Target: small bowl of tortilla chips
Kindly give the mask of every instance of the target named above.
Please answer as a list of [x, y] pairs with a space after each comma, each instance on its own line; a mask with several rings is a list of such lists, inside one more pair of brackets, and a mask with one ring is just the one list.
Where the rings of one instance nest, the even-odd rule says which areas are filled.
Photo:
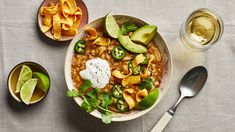
[[84, 26], [88, 23], [88, 12], [86, 6], [83, 2], [82, 0], [44, 0], [39, 9], [38, 14], [38, 22], [40, 30], [48, 37], [54, 40], [61, 41], [65, 41], [72, 40], [77, 33], [78, 33], [78, 29], [79, 29]]

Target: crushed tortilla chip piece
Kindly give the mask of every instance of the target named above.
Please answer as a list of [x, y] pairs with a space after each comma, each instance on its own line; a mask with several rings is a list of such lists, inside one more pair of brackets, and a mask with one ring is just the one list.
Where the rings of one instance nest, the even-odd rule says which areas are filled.
[[85, 30], [88, 34], [88, 35], [87, 39], [90, 40], [95, 40], [98, 36], [98, 34], [95, 28], [86, 28]]
[[148, 93], [147, 89], [143, 89], [143, 90], [137, 92], [136, 95], [136, 101], [139, 102], [146, 96], [148, 95]]
[[150, 55], [150, 59], [149, 59], [147, 67], [144, 71], [140, 73], [141, 78], [146, 78], [149, 74], [149, 70], [148, 70], [150, 66], [150, 65], [154, 59], [154, 56], [152, 55]]
[[127, 88], [128, 89], [124, 89], [123, 93], [123, 97], [124, 99], [127, 103], [129, 107], [129, 109], [133, 109], [135, 105], [135, 102], [131, 95], [134, 91], [133, 89]]
[[135, 67], [139, 65], [140, 63], [144, 62], [145, 58], [143, 54], [138, 54], [134, 59], [132, 63], [133, 65], [133, 67]]
[[94, 44], [102, 46], [109, 46], [110, 43], [110, 39], [109, 38], [99, 37], [92, 43]]
[[131, 76], [125, 77], [124, 80], [123, 78], [121, 83], [123, 87], [125, 87], [129, 85], [138, 84], [140, 83], [141, 79], [139, 75], [137, 76]]
[[117, 78], [122, 79], [127, 77], [131, 75], [132, 74], [132, 70], [130, 70], [129, 74], [125, 75], [123, 74], [118, 70], [114, 70], [112, 73], [112, 75], [116, 77]]

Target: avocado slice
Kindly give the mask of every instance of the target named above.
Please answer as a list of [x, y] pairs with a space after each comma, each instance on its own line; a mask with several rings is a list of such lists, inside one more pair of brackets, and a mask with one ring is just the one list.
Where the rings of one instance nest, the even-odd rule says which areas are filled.
[[148, 45], [148, 44], [153, 38], [156, 34], [157, 32], [157, 26], [150, 25], [146, 25], [142, 27], [137, 30], [132, 34], [131, 39], [132, 41], [146, 45]]
[[126, 36], [120, 35], [118, 38], [119, 41], [124, 48], [131, 52], [136, 53], [145, 53], [147, 52], [147, 48], [144, 46], [140, 44], [135, 44], [137, 43], [132, 42], [129, 36]]

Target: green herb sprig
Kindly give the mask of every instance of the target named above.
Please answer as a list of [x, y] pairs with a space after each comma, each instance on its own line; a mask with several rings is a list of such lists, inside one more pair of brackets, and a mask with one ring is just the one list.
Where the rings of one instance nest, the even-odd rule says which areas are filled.
[[129, 22], [125, 22], [121, 27], [121, 31], [123, 35], [127, 35], [129, 33], [127, 32], [132, 32], [137, 30], [139, 28], [134, 24]]
[[79, 96], [83, 98], [83, 101], [81, 105], [81, 109], [89, 113], [97, 109], [101, 112], [102, 116], [101, 117], [102, 121], [107, 124], [111, 123], [112, 117], [112, 112], [109, 110], [109, 106], [113, 103], [111, 95], [107, 93], [103, 93], [100, 98], [100, 100], [98, 96], [99, 90], [100, 89], [96, 88], [92, 89], [90, 92], [86, 93], [84, 92], [87, 91], [90, 86], [91, 88], [91, 84], [89, 80], [86, 80], [80, 88], [83, 88], [79, 91], [75, 89], [71, 90], [67, 90], [66, 95], [69, 97], [75, 97]]

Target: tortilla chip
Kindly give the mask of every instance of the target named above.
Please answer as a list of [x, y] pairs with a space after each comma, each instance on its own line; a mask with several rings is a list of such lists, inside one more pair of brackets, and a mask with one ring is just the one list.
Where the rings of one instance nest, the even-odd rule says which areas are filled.
[[40, 14], [45, 17], [43, 19], [42, 21], [42, 24], [48, 27], [51, 27], [52, 23], [52, 15], [55, 15], [57, 12], [57, 6], [51, 5], [53, 6], [47, 7], [42, 7], [40, 10]]
[[94, 40], [92, 44], [94, 44], [102, 46], [109, 46], [110, 42], [110, 38], [100, 37], [99, 37], [95, 39], [95, 42]]
[[67, 0], [66, 3], [67, 3], [70, 10], [71, 14], [74, 14], [77, 10], [77, 5], [75, 0]]
[[42, 15], [42, 22], [41, 31], [44, 33], [51, 29], [51, 32], [56, 40], [61, 38], [61, 35], [66, 35], [73, 36], [77, 34], [78, 32], [78, 28], [80, 25], [81, 20], [82, 16], [82, 11], [77, 5], [75, 0], [60, 0], [55, 6], [55, 4], [50, 2], [47, 7], [41, 7], [39, 13], [41, 17]]
[[57, 14], [53, 16], [53, 30], [52, 28], [53, 32], [53, 35], [55, 39], [60, 39], [61, 37], [61, 20], [59, 14]]
[[71, 17], [65, 17], [67, 18], [62, 18], [62, 29], [65, 30], [69, 30], [73, 25], [73, 19], [75, 18]]
[[62, 35], [74, 36], [75, 35], [79, 32], [78, 31], [77, 29], [72, 29], [68, 30], [62, 30]]
[[50, 6], [54, 6], [54, 3], [50, 2], [49, 5]]
[[41, 30], [44, 34], [45, 33], [50, 30], [50, 29], [52, 26], [53, 25], [49, 26], [42, 25]]
[[113, 76], [117, 78], [122, 79], [127, 77], [131, 75], [132, 74], [132, 70], [130, 70], [130, 72], [126, 75], [122, 74], [119, 70], [114, 70], [112, 73]]
[[124, 89], [123, 93], [123, 97], [124, 99], [127, 103], [129, 107], [129, 109], [133, 109], [135, 105], [135, 102], [131, 95], [134, 91], [133, 89], [127, 88], [128, 89]]
[[124, 80], [123, 78], [121, 83], [123, 87], [125, 87], [129, 85], [138, 84], [141, 82], [141, 79], [139, 75], [137, 76], [131, 76], [125, 77]]
[[64, 17], [68, 17], [69, 15], [70, 13], [71, 15], [71, 12], [69, 8], [68, 3], [67, 4], [66, 0], [61, 0], [59, 4], [60, 6], [61, 11]]
[[45, 16], [44, 12], [44, 8], [46, 7], [41, 7], [39, 12], [40, 16]]
[[49, 7], [44, 7], [43, 6], [42, 11], [44, 14], [55, 15], [57, 12], [57, 7], [59, 6], [51, 6]]
[[86, 28], [85, 30], [88, 35], [87, 38], [89, 40], [95, 40], [98, 36], [98, 34], [95, 28]]
[[77, 21], [77, 19], [81, 19], [82, 17], [82, 10], [78, 7], [77, 6], [77, 10], [74, 14], [75, 17], [73, 18], [75, 18], [74, 21]]
[[80, 24], [81, 20], [81, 18], [76, 17], [76, 20], [75, 20], [72, 28], [78, 28]]
[[143, 89], [143, 90], [137, 92], [136, 95], [136, 101], [139, 102], [145, 97], [149, 94], [148, 93], [147, 89]]
[[77, 7], [77, 11], [82, 12], [81, 8], [79, 7]]
[[52, 25], [52, 15], [45, 14], [45, 16], [42, 21], [42, 24], [49, 27]]
[[82, 12], [78, 11], [77, 11], [73, 14], [77, 16], [82, 16]]

